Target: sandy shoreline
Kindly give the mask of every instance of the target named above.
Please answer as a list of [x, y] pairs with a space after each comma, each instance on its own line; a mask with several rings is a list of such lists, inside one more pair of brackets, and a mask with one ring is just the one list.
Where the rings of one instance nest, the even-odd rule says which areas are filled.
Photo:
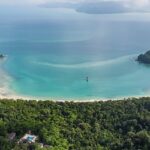
[[146, 97], [150, 97], [150, 95], [132, 96], [125, 97], [111, 98], [103, 98], [87, 99], [81, 99], [83, 100], [79, 99], [81, 100], [77, 99], [68, 99], [70, 98], [66, 99], [68, 98], [62, 99], [50, 98], [46, 98], [32, 97], [17, 95], [10, 94], [9, 96], [8, 94], [6, 95], [4, 94], [3, 96], [1, 93], [1, 88], [0, 90], [0, 100], [24, 100], [28, 101], [32, 100], [39, 101], [46, 101], [61, 102], [70, 102], [81, 103], [85, 103], [89, 102], [87, 103], [92, 102], [90, 103], [94, 102], [107, 101], [112, 101], [125, 100], [129, 100], [134, 98], [138, 99], [139, 98]]
[[62, 98], [46, 97], [36, 97], [30, 96], [20, 95], [14, 92], [10, 89], [9, 84], [11, 82], [11, 78], [1, 69], [0, 70], [0, 79], [4, 79], [2, 80], [0, 80], [0, 99], [11, 100], [33, 100], [40, 101], [38, 100], [44, 101], [48, 101], [46, 100], [57, 102], [83, 102], [81, 103], [88, 102], [95, 102], [104, 101], [115, 100], [113, 101], [118, 100], [122, 100], [135, 98], [146, 97], [150, 97], [150, 94], [149, 93], [140, 95], [139, 96], [135, 95], [131, 96], [125, 96], [113, 98], [102, 98], [98, 97], [100, 98], [86, 99], [78, 99]]

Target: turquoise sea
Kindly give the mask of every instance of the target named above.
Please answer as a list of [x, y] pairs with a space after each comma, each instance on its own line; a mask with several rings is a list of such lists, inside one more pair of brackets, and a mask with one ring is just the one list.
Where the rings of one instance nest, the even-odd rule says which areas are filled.
[[[150, 67], [144, 65], [138, 64], [135, 60], [138, 55], [150, 49], [150, 14], [146, 13], [140, 14], [137, 13], [129, 14], [91, 15], [77, 12], [71, 9], [59, 9], [37, 8], [9, 8], [9, 10], [2, 7], [0, 15], [0, 52], [8, 56], [7, 58], [1, 67], [11, 79], [10, 81], [5, 81], [1, 76], [1, 80], [8, 83], [9, 89], [19, 95], [51, 99], [62, 99], [71, 100], [69, 99], [83, 100], [102, 99], [100, 98], [111, 99], [121, 97], [137, 96], [150, 95], [150, 86], [149, 82], [150, 72]], [[86, 79], [87, 75], [89, 79], [88, 83]]]

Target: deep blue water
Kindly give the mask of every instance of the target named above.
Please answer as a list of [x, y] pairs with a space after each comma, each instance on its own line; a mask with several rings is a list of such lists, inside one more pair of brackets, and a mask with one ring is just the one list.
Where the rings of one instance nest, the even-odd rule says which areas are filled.
[[[7, 59], [2, 68], [11, 76], [12, 80], [9, 84], [10, 89], [18, 94], [28, 96], [52, 98], [57, 99], [83, 99], [110, 98], [149, 95], [150, 89], [150, 85], [148, 81], [150, 74], [150, 67], [138, 64], [135, 60], [137, 55], [150, 49], [150, 14], [125, 14], [103, 15], [91, 15], [82, 13], [78, 13], [73, 10], [65, 9], [28, 8], [28, 12], [26, 9], [11, 8], [8, 13], [6, 8], [0, 11], [4, 13], [0, 15], [0, 48], [1, 52], [7, 55]], [[89, 78], [89, 83], [84, 79], [88, 76]]]

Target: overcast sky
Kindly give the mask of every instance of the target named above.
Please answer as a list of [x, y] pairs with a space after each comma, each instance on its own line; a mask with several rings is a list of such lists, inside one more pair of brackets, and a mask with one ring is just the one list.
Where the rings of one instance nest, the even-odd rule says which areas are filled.
[[110, 2], [111, 2], [111, 3], [115, 1], [116, 4], [116, 2], [118, 3], [122, 3], [120, 4], [124, 6], [125, 7], [130, 8], [136, 10], [150, 10], [150, 0], [5, 0], [0, 0], [0, 5], [25, 5], [23, 6], [28, 5], [33, 5], [37, 6], [35, 5], [46, 4], [55, 2], [60, 2], [77, 3], [86, 2], [84, 3], [93, 2], [91, 3], [98, 2], [105, 2], [107, 1], [107, 3]]

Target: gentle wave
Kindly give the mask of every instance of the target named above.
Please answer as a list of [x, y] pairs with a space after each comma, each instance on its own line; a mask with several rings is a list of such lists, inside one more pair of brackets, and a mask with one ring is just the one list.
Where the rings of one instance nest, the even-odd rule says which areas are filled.
[[6, 97], [8, 95], [12, 94], [12, 92], [9, 88], [9, 83], [11, 82], [11, 78], [1, 67], [1, 61], [0, 63], [0, 80], [1, 78], [0, 83], [0, 99], [2, 97]]
[[131, 57], [132, 61], [134, 57], [138, 55], [133, 54], [135, 55], [129, 55], [113, 59], [105, 61], [89, 62], [82, 63], [78, 64], [57, 64], [45, 62], [41, 62], [33, 61], [31, 62], [39, 65], [41, 65], [57, 68], [75, 69], [86, 68], [97, 67], [107, 65], [114, 64], [116, 63], [125, 61], [130, 59]]

